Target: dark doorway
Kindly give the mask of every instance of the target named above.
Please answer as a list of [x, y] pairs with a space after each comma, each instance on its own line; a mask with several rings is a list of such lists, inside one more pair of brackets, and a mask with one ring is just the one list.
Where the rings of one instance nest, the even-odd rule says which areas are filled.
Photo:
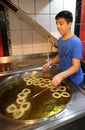
[[74, 33], [79, 37], [80, 32], [80, 28], [81, 16], [81, 12], [82, 4], [82, 0], [76, 0], [76, 6], [75, 19], [75, 28]]
[[0, 29], [1, 37], [0, 38], [2, 43], [0, 45], [1, 45], [3, 46], [0, 46], [1, 48], [0, 49], [1, 49], [0, 53], [2, 53], [1, 56], [9, 56], [8, 42], [7, 33], [6, 21], [7, 23], [5, 13], [5, 7], [0, 4]]

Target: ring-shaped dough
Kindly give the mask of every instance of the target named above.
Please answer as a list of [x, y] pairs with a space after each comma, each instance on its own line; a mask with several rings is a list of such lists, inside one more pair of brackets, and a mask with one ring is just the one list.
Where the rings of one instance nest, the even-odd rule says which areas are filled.
[[62, 97], [69, 98], [70, 97], [70, 93], [66, 92], [62, 92], [61, 95]]
[[39, 83], [43, 81], [45, 79], [43, 78], [38, 78]]
[[20, 97], [16, 99], [16, 103], [18, 104], [22, 104], [22, 103], [26, 102], [26, 99], [22, 97]]
[[49, 79], [44, 79], [44, 82], [47, 83], [51, 83], [51, 80]]
[[51, 83], [47, 83], [49, 84], [46, 84], [47, 88], [52, 88], [52, 87]]
[[38, 79], [34, 77], [30, 77], [30, 80], [33, 82], [37, 80]]
[[38, 86], [39, 84], [37, 81], [32, 83], [34, 84], [32, 85]]
[[64, 92], [66, 91], [66, 87], [64, 86], [60, 86], [59, 89], [59, 91]]
[[31, 80], [27, 80], [26, 83], [26, 85], [32, 85], [32, 81]]
[[21, 109], [16, 109], [13, 114], [13, 118], [15, 119], [19, 119], [23, 116], [25, 112], [23, 108], [23, 110]]
[[43, 88], [47, 87], [45, 83], [39, 83], [39, 87]]
[[52, 96], [57, 99], [61, 98], [61, 94], [58, 92], [53, 92]]
[[28, 77], [23, 78], [24, 81], [29, 81], [31, 79]]
[[25, 111], [29, 110], [31, 106], [31, 103], [29, 102], [24, 102], [24, 103], [20, 105], [20, 109], [24, 110]]
[[56, 87], [51, 87], [50, 91], [53, 92], [59, 91], [60, 89]]
[[20, 93], [16, 96], [19, 98], [26, 98], [27, 97], [26, 93], [21, 92], [22, 93]]
[[7, 112], [8, 113], [13, 113], [16, 109], [16, 105], [14, 104], [12, 104], [8, 106], [6, 110]]
[[22, 90], [22, 93], [28, 94], [31, 93], [31, 90], [27, 88], [26, 88]]

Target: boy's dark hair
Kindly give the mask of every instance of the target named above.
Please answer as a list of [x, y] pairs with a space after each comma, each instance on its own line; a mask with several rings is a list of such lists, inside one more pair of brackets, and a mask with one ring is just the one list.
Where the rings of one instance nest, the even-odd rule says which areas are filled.
[[66, 10], [59, 12], [55, 17], [56, 21], [58, 18], [63, 18], [68, 22], [66, 23], [73, 22], [73, 17], [71, 12]]

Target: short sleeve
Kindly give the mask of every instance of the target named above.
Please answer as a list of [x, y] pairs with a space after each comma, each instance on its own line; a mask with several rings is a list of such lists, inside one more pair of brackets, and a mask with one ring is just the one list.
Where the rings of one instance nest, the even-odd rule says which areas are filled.
[[72, 50], [73, 50], [72, 55], [73, 58], [80, 58], [81, 60], [82, 56], [82, 49], [83, 51], [82, 43], [80, 42], [76, 42], [78, 43], [75, 43]]

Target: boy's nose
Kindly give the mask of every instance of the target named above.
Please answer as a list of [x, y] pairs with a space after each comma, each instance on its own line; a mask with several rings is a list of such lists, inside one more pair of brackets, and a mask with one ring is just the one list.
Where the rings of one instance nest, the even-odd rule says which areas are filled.
[[56, 24], [56, 27], [59, 28], [59, 24]]

